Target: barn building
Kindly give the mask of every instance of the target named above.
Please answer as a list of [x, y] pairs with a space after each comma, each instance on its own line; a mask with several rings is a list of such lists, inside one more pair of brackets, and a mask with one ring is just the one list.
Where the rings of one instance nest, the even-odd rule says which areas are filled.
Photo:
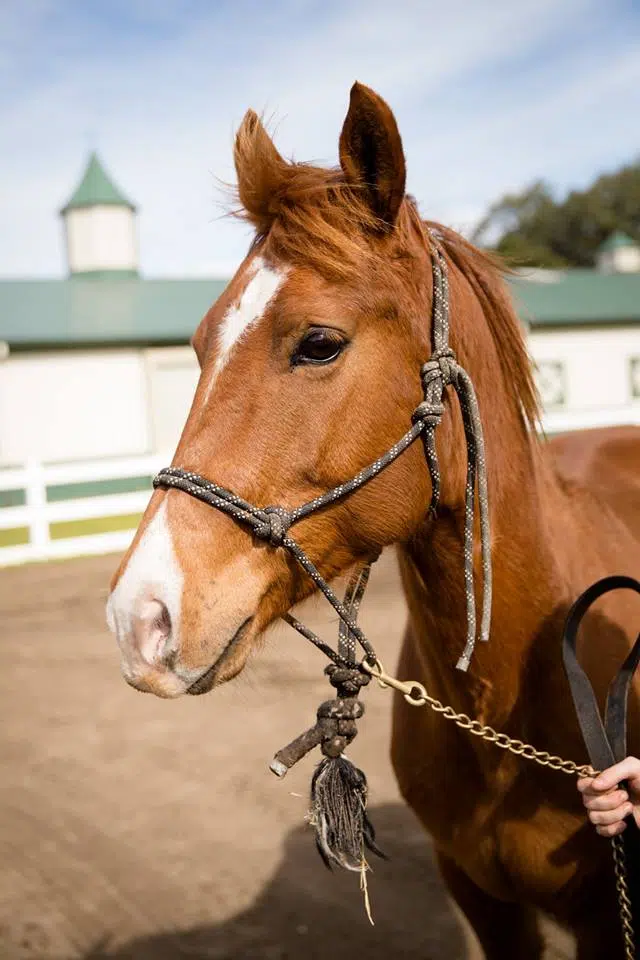
[[[197, 376], [196, 362], [188, 342], [201, 317], [225, 287], [226, 278], [172, 280], [140, 276], [135, 205], [108, 175], [96, 154], [91, 154], [80, 182], [61, 211], [68, 268], [67, 278], [0, 280], [0, 467], [36, 460], [44, 463], [171, 452], [185, 418]], [[513, 293], [529, 339], [550, 430], [601, 423], [640, 422], [640, 248], [629, 238], [615, 232], [603, 246], [596, 270], [528, 271], [512, 280]]]

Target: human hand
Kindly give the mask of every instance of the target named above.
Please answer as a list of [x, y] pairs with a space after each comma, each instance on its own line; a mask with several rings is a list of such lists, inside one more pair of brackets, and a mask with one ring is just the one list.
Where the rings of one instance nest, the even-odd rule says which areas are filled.
[[[640, 827], [640, 760], [634, 757], [628, 757], [594, 777], [582, 778], [578, 780], [577, 786], [582, 795], [583, 802], [588, 812], [589, 819], [596, 827], [597, 833], [602, 836], [612, 837], [621, 833], [627, 828], [624, 819], [631, 813]], [[627, 780], [629, 791], [622, 789], [618, 786], [622, 780]]]

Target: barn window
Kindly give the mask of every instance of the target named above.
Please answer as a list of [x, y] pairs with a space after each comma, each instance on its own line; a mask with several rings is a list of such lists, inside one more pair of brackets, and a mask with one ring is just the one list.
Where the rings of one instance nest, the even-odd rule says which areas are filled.
[[567, 382], [565, 364], [560, 361], [545, 360], [536, 362], [535, 369], [536, 381], [544, 409], [557, 409], [567, 405]]

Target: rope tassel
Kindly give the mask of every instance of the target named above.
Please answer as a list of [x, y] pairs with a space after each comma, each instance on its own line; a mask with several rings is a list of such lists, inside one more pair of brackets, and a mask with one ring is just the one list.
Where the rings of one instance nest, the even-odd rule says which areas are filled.
[[341, 620], [339, 631], [338, 650], [334, 652], [310, 630], [289, 617], [289, 622], [335, 661], [324, 669], [336, 693], [335, 698], [324, 702], [318, 707], [316, 724], [277, 753], [271, 765], [272, 771], [281, 777], [309, 751], [319, 745], [324, 757], [315, 769], [311, 785], [309, 821], [315, 829], [317, 848], [326, 866], [330, 868], [335, 864], [348, 870], [360, 872], [367, 913], [371, 917], [366, 884], [366, 850], [384, 857], [375, 842], [375, 831], [367, 813], [367, 781], [364, 773], [343, 755], [357, 734], [357, 721], [364, 714], [364, 706], [358, 698], [361, 688], [369, 683], [371, 674], [356, 662], [356, 635], [351, 625], [356, 626], [358, 610], [369, 578], [370, 564], [361, 564], [353, 571], [344, 597], [344, 607], [350, 625]]
[[366, 811], [368, 787], [365, 774], [344, 756], [334, 757], [325, 757], [316, 768], [311, 782], [311, 802], [310, 821], [315, 829], [317, 849], [329, 870], [335, 864], [348, 870], [361, 872], [367, 868], [365, 850], [369, 850], [378, 856], [386, 859], [375, 843], [375, 831]]

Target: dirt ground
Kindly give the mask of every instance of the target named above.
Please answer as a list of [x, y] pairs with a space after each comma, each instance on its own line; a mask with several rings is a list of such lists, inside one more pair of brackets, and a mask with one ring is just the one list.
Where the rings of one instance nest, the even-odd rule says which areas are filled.
[[[377, 863], [369, 881], [375, 928], [366, 919], [356, 876], [327, 872], [315, 852], [312, 835], [304, 820], [312, 759], [308, 758], [280, 782], [267, 769], [273, 753], [309, 725], [328, 690], [321, 655], [286, 626], [273, 632], [240, 678], [211, 695], [168, 702], [134, 692], [120, 677], [115, 645], [104, 624], [104, 600], [115, 557], [104, 557], [1, 570], [0, 719], [0, 957], [4, 960], [283, 960], [345, 960], [364, 955], [370, 960], [451, 960], [478, 956], [440, 883], [426, 837], [399, 798], [388, 759], [390, 693], [370, 687], [366, 693], [367, 713], [351, 753], [370, 778], [372, 818], [389, 861]], [[404, 620], [404, 608], [392, 556], [379, 563], [363, 610], [363, 622], [386, 662], [394, 664]], [[318, 602], [303, 612], [334, 641], [334, 620]], [[554, 933], [550, 958], [569, 957], [564, 940]]]

